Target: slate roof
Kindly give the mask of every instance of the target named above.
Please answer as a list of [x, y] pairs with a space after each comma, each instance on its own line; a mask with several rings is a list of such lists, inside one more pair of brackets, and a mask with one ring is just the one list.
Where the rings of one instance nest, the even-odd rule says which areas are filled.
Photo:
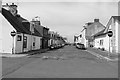
[[34, 33], [32, 33], [33, 35], [41, 37], [43, 36], [34, 28]]
[[114, 19], [120, 21], [120, 16], [112, 16]]
[[30, 34], [30, 31], [25, 28], [22, 24], [22, 22], [21, 22], [14, 16], [7, 10], [3, 8], [2, 9], [2, 14], [8, 21], [17, 31], [23, 33]]
[[43, 26], [36, 25], [35, 28], [37, 30], [41, 36], [42, 38], [43, 36]]
[[95, 37], [96, 37], [107, 34], [108, 33], [104, 33], [105, 31], [105, 29], [102, 30], [94, 35], [92, 36]]
[[[8, 21], [17, 31], [18, 32], [24, 33], [27, 34], [31, 34], [30, 27], [30, 22], [27, 20], [21, 17], [20, 15], [14, 16], [7, 10], [3, 8], [2, 9], [2, 14]], [[40, 36], [41, 37], [42, 36], [34, 27], [34, 33], [31, 35]]]
[[[92, 36], [96, 37], [107, 34], [109, 27], [106, 27], [106, 28], [99, 32]], [[116, 20], [120, 22], [120, 16], [113, 16], [109, 19], [114, 18], [112, 19]], [[106, 31], [106, 29], [107, 29], [107, 30]]]

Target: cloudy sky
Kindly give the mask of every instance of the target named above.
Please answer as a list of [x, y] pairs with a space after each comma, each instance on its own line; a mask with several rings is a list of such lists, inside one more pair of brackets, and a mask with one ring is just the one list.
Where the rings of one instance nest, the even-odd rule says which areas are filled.
[[16, 2], [16, 3], [18, 6], [18, 11], [21, 16], [29, 20], [29, 21], [36, 16], [39, 16], [41, 21], [42, 25], [49, 27], [50, 29], [51, 30], [59, 33], [60, 35], [65, 36], [68, 38], [68, 41], [73, 42], [73, 36], [77, 34], [80, 34], [80, 32], [85, 24], [85, 23], [89, 22], [93, 22], [94, 18], [99, 18], [101, 23], [104, 25], [106, 25], [111, 16], [118, 15], [118, 0], [90, 0], [89, 2], [86, 0], [38, 0], [40, 1], [36, 0], [3, 0], [3, 5], [6, 2]]

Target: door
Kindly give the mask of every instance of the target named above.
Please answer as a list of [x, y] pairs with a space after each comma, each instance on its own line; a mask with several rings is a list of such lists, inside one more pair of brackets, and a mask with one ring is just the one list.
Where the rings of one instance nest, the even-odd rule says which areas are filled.
[[23, 36], [23, 53], [27, 47], [27, 36]]

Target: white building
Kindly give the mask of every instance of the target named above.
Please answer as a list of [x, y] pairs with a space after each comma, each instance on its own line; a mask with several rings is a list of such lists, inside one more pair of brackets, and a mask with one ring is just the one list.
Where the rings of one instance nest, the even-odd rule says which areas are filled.
[[[94, 35], [95, 41], [95, 47], [98, 48], [103, 48], [108, 51], [109, 51], [109, 47], [110, 48], [110, 52], [115, 53], [120, 53], [120, 16], [112, 16], [108, 22], [105, 29], [102, 31]], [[112, 31], [113, 32], [113, 36], [111, 38], [110, 36], [110, 40], [108, 34], [107, 33], [108, 31]]]
[[86, 35], [85, 37], [86, 31], [85, 25], [84, 28], [81, 32], [81, 43], [83, 43], [85, 47], [88, 47], [88, 40], [86, 40]]
[[[9, 7], [7, 11], [6, 8], [3, 7], [2, 10], [2, 14], [0, 14], [0, 15], [2, 19], [2, 40], [1, 38], [2, 42], [2, 48], [1, 52], [4, 53], [20, 53], [29, 51], [34, 50], [40, 49], [40, 44], [41, 44], [40, 42], [41, 36], [38, 31], [33, 27], [35, 26], [31, 26], [33, 25], [25, 19], [21, 17], [21, 16], [17, 14], [17, 5], [12, 4], [12, 5], [5, 6], [5, 7]], [[14, 30], [15, 34], [14, 39], [11, 35], [11, 32], [13, 32]], [[33, 34], [30, 29], [33, 28]]]
[[94, 40], [95, 38], [94, 43], [94, 47], [97, 48], [104, 49], [108, 51], [109, 51], [109, 35], [108, 37], [107, 33], [104, 33], [105, 29], [103, 29], [103, 30], [94, 35]]

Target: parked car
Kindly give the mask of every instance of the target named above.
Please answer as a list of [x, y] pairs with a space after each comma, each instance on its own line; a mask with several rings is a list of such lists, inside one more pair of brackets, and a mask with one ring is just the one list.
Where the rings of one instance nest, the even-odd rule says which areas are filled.
[[85, 44], [77, 43], [76, 44], [76, 48], [80, 49], [84, 49], [85, 50], [86, 49], [84, 45]]

